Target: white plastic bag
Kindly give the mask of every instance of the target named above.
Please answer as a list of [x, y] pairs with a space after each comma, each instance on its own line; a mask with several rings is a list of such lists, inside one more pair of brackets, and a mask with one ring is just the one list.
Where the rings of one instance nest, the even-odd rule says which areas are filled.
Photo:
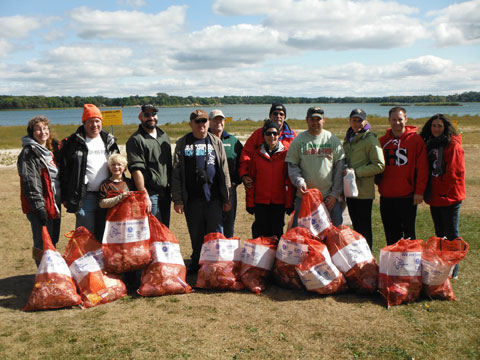
[[347, 167], [345, 176], [343, 178], [344, 196], [347, 198], [357, 197], [358, 195], [358, 190], [356, 182], [355, 172], [353, 168], [348, 168]]

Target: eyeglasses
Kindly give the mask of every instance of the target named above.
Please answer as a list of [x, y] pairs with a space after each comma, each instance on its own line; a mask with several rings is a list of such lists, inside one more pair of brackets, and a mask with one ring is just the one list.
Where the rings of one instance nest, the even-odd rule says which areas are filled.
[[208, 120], [204, 118], [200, 119], [196, 119], [193, 121], [197, 124], [198, 124], [202, 123], [205, 124]]
[[264, 134], [267, 136], [277, 136], [279, 135], [278, 132], [272, 131], [274, 132], [270, 131], [266, 131]]
[[277, 116], [285, 116], [285, 113], [283, 112], [276, 111], [272, 113], [274, 114], [272, 115]]
[[157, 115], [157, 112], [151, 112], [151, 113], [149, 112], [145, 112], [142, 114], [146, 117], [153, 117]]

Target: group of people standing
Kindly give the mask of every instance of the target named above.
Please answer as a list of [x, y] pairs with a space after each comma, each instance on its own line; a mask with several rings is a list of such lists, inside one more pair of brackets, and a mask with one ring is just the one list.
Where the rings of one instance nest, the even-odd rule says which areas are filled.
[[[285, 214], [298, 213], [302, 197], [312, 188], [319, 189], [335, 226], [343, 223], [342, 212], [346, 203], [354, 229], [363, 235], [372, 248], [372, 223], [371, 216], [376, 182], [380, 196], [380, 211], [387, 243], [392, 244], [402, 238], [416, 238], [415, 229], [417, 206], [425, 200], [429, 205], [437, 236], [452, 240], [459, 236], [458, 226], [459, 210], [465, 195], [464, 156], [460, 136], [446, 116], [438, 113], [429, 119], [418, 135], [416, 126], [407, 125], [408, 119], [404, 107], [393, 107], [389, 112], [390, 127], [379, 140], [371, 128], [364, 110], [355, 108], [349, 115], [349, 127], [342, 143], [334, 134], [324, 128], [326, 121], [324, 110], [318, 106], [309, 108], [306, 115], [307, 130], [297, 135], [285, 120], [287, 113], [284, 104], [272, 104], [267, 121], [248, 138], [244, 145], [225, 130], [225, 116], [221, 110], [214, 110], [209, 114], [202, 110], [194, 110], [190, 116], [191, 132], [177, 140], [173, 156], [169, 137], [158, 125], [158, 109], [152, 104], [142, 105], [138, 117], [141, 125], [126, 143], [127, 160], [121, 158], [119, 149], [114, 137], [102, 129], [102, 113], [95, 105], [85, 103], [81, 126], [60, 144], [51, 138], [49, 120], [39, 115], [30, 120], [17, 166], [21, 181], [22, 208], [31, 224], [34, 244], [33, 256], [38, 265], [42, 253], [41, 226], [46, 225], [55, 245], [59, 238], [61, 202], [76, 218], [76, 227], [84, 225], [101, 241], [105, 224], [105, 208], [112, 204], [106, 200], [106, 189], [113, 187], [121, 192], [134, 190], [147, 192], [147, 210], [169, 227], [171, 202], [176, 213], [185, 215], [192, 246], [190, 271], [197, 271], [204, 234], [220, 231], [228, 237], [233, 236], [237, 208], [236, 187], [242, 182], [246, 190], [246, 210], [255, 217], [252, 227], [252, 237], [283, 235]], [[343, 178], [347, 169], [353, 169], [359, 196], [345, 198], [343, 192]], [[128, 180], [123, 173], [127, 165], [133, 181]], [[291, 226], [297, 226], [295, 214]]]

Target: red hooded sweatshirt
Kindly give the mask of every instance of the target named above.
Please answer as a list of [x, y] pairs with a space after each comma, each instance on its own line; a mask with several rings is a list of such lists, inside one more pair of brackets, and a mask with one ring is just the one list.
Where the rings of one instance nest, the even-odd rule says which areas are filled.
[[381, 196], [390, 198], [413, 197], [414, 194], [423, 195], [428, 181], [428, 164], [425, 144], [422, 138], [418, 135], [416, 126], [406, 126], [404, 132], [399, 138], [395, 138], [390, 127], [386, 132], [379, 140], [383, 150], [385, 159], [385, 168], [378, 186], [378, 189]]
[[[465, 185], [465, 170], [464, 151], [461, 145], [462, 142], [461, 135], [454, 135], [451, 139], [449, 144], [445, 147], [443, 155], [442, 167], [444, 170], [443, 174], [438, 176], [431, 176], [431, 191], [425, 201], [432, 206], [449, 206], [458, 203], [466, 198]], [[428, 162], [436, 164], [436, 152], [432, 153]]]

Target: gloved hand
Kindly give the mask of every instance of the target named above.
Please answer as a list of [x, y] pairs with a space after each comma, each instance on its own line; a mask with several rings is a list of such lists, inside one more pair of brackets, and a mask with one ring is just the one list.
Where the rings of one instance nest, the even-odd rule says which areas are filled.
[[288, 207], [290, 208], [286, 208], [285, 211], [287, 215], [291, 215], [291, 214], [294, 210], [294, 208], [292, 207]]
[[254, 212], [254, 207], [247, 207], [246, 209], [249, 214], [254, 215], [255, 211]]
[[40, 208], [35, 211], [36, 217], [37, 215], [39, 219], [42, 226], [47, 224], [48, 218], [48, 216], [45, 208]]

